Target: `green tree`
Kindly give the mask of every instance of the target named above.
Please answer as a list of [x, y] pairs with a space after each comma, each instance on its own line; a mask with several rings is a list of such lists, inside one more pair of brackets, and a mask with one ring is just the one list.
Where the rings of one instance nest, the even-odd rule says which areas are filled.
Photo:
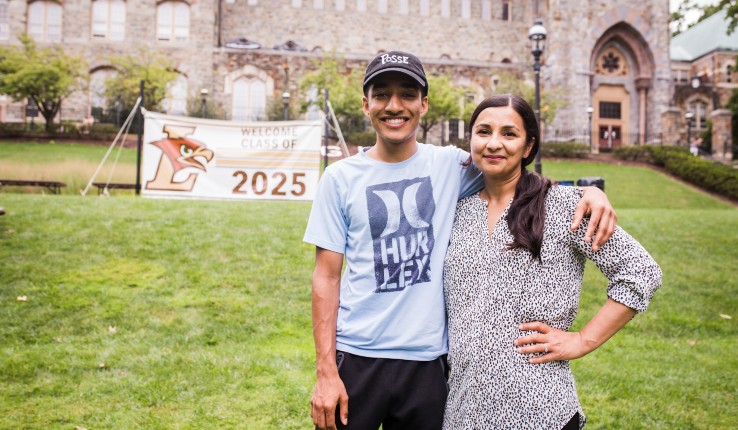
[[[495, 93], [509, 93], [518, 95], [523, 98], [535, 109], [535, 89], [532, 83], [525, 81], [510, 73], [504, 72], [499, 74], [499, 82], [495, 89]], [[560, 108], [566, 106], [566, 101], [563, 90], [552, 88], [546, 88], [541, 90], [541, 98], [540, 102], [541, 110], [541, 122], [544, 124], [549, 124], [553, 122], [557, 113]]]
[[162, 101], [167, 97], [168, 85], [178, 76], [171, 61], [160, 53], [146, 49], [140, 49], [138, 53], [134, 55], [113, 56], [109, 59], [118, 72], [105, 80], [105, 96], [110, 106], [114, 105], [118, 98], [126, 110], [133, 108], [140, 92], [139, 88], [140, 82], [144, 81], [144, 108], [151, 110], [160, 110]]
[[[311, 103], [317, 103], [322, 109], [323, 99], [319, 91], [328, 88], [330, 102], [344, 134], [363, 131], [365, 126], [362, 104], [362, 93], [363, 71], [356, 69], [350, 69], [345, 66], [342, 58], [335, 55], [330, 55], [313, 62], [314, 70], [305, 74], [299, 83], [299, 94], [307, 95], [300, 107], [302, 112], [306, 112]], [[311, 94], [316, 100], [307, 100]]]
[[[734, 89], [725, 107], [732, 112], [731, 119], [731, 128], [732, 142], [738, 143], [738, 89]], [[734, 156], [738, 155], [734, 150]]]
[[33, 40], [25, 36], [20, 36], [21, 47], [8, 46], [0, 47], [0, 93], [9, 95], [16, 101], [26, 99], [35, 104], [46, 122], [46, 131], [53, 131], [53, 119], [57, 114], [64, 100], [81, 86], [81, 79], [86, 73], [87, 67], [83, 59], [66, 54], [57, 44], [51, 47], [38, 48]]
[[[206, 98], [205, 114], [207, 119], [225, 119], [225, 113], [221, 104], [214, 100], [212, 98]], [[186, 99], [186, 112], [189, 117], [202, 117], [202, 97], [199, 95], [192, 95]]]
[[721, 0], [718, 4], [714, 6], [716, 8], [715, 12], [725, 10], [727, 13], [727, 17], [729, 22], [728, 31], [728, 35], [732, 34], [735, 30], [738, 25], [738, 0]]
[[[717, 4], [699, 5], [695, 0], [683, 0], [679, 5], [677, 10], [671, 13], [670, 26], [672, 37], [677, 35], [698, 23], [725, 9], [728, 11], [729, 27], [728, 34], [732, 33], [738, 21], [738, 4], [736, 0], [720, 0]], [[694, 11], [700, 15], [697, 20], [689, 24], [686, 23], [686, 15]]]
[[443, 121], [453, 119], [468, 119], [475, 106], [473, 103], [468, 103], [466, 96], [469, 91], [469, 87], [455, 85], [450, 76], [442, 75], [438, 76], [430, 75], [428, 77], [429, 92], [428, 96], [429, 102], [428, 112], [422, 118], [419, 125], [422, 131], [422, 138], [423, 142], [427, 142], [427, 134], [434, 126]]

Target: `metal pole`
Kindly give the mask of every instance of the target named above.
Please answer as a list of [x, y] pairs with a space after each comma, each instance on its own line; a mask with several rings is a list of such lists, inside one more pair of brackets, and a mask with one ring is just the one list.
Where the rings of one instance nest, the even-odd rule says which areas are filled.
[[285, 121], [289, 120], [289, 64], [286, 58], [283, 65], [285, 76], [285, 80], [283, 96], [284, 112], [284, 119]]
[[589, 112], [588, 117], [589, 117], [588, 128], [588, 136], [589, 142], [590, 152], [591, 154], [593, 150], [592, 143], [593, 145], [592, 136], [592, 112]]
[[202, 95], [201, 114], [201, 118], [205, 118], [206, 116], [206, 96], [204, 95]]
[[[537, 45], [533, 52], [534, 58], [534, 63], [533, 65], [535, 77], [535, 114], [539, 127], [541, 126], [540, 113], [540, 57], [542, 53], [540, 49], [539, 50]], [[538, 142], [539, 146], [539, 149], [536, 154], [535, 159], [535, 169], [536, 173], [541, 174], [542, 172], [541, 158], [542, 142]]]
[[324, 139], [323, 143], [324, 155], [324, 168], [327, 168], [329, 163], [328, 153], [329, 135], [329, 126], [328, 122], [329, 112], [328, 104], [329, 96], [329, 91], [327, 87], [324, 90]]
[[137, 161], [135, 191], [135, 195], [140, 195], [141, 187], [141, 156], [142, 152], [143, 132], [143, 128], [144, 120], [143, 116], [144, 96], [144, 82], [142, 79], [140, 82], [140, 95], [141, 101], [139, 106], [138, 119], [137, 153]]
[[691, 145], [691, 122], [692, 124], [691, 118], [688, 118], [687, 121], [688, 130], [687, 137], [687, 146], [690, 147]]

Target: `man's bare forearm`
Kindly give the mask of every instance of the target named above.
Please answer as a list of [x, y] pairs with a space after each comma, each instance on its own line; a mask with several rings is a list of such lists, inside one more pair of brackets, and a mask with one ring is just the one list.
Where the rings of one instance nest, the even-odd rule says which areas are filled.
[[313, 330], [316, 353], [316, 369], [318, 377], [323, 376], [334, 375], [337, 371], [335, 358], [336, 352], [336, 334], [340, 284], [340, 273], [342, 261], [342, 255], [318, 248], [316, 252], [316, 266], [313, 274], [312, 287], [312, 310]]

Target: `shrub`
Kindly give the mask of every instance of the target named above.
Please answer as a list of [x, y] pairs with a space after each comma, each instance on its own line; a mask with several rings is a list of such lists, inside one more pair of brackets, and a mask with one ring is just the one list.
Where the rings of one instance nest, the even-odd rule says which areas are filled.
[[364, 147], [373, 146], [376, 142], [376, 134], [373, 129], [368, 131], [348, 132], [345, 137], [347, 144]]
[[620, 159], [645, 162], [662, 167], [670, 173], [700, 187], [738, 201], [738, 171], [730, 166], [691, 155], [686, 147], [664, 146], [641, 146], [639, 147], [628, 147], [615, 149], [614, 155]]
[[551, 143], [544, 143], [540, 148], [542, 158], [543, 157], [566, 158], [586, 158], [590, 152], [590, 148], [589, 145], [573, 142], [553, 142]]

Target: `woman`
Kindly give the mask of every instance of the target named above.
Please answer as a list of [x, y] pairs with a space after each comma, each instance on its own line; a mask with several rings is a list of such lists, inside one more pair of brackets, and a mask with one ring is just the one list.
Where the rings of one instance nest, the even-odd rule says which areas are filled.
[[[548, 179], [526, 170], [539, 148], [539, 130], [532, 108], [521, 98], [514, 95], [498, 95], [484, 100], [472, 115], [467, 135], [470, 140], [471, 162], [483, 172], [485, 187], [481, 192], [461, 200], [457, 206], [450, 246], [445, 260], [444, 281], [449, 328], [450, 391], [445, 411], [444, 429], [494, 428], [531, 429], [582, 428], [585, 421], [568, 361], [583, 356], [597, 348], [620, 329], [639, 311], [644, 311], [661, 281], [660, 268], [643, 248], [619, 227], [600, 250], [594, 253], [585, 241], [586, 224], [571, 232], [569, 225], [582, 191], [577, 187], [552, 186]], [[576, 317], [586, 257], [592, 259], [609, 280], [606, 303], [580, 332], [567, 332]]]

